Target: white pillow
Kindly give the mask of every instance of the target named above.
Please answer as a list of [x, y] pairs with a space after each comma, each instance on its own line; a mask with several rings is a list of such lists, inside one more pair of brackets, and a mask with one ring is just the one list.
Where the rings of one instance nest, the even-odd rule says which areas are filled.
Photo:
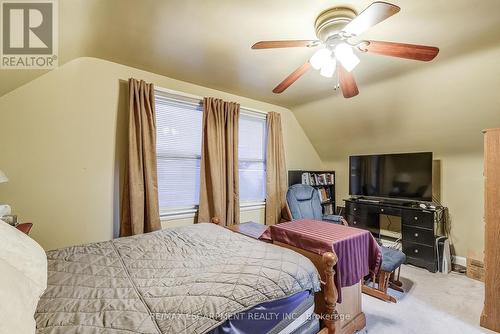
[[35, 333], [35, 325], [34, 315], [40, 297], [47, 287], [47, 262], [46, 255], [42, 247], [27, 235], [6, 223], [0, 220], [0, 333]]

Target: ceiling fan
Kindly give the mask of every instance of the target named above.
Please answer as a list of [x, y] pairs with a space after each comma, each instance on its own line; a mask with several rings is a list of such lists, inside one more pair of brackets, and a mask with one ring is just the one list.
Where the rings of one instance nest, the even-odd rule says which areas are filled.
[[343, 7], [334, 7], [323, 12], [317, 17], [315, 25], [317, 40], [299, 40], [261, 41], [254, 44], [251, 49], [265, 49], [299, 47], [320, 47], [307, 62], [298, 68], [273, 89], [273, 92], [278, 94], [284, 91], [311, 68], [319, 70], [321, 75], [331, 79], [336, 71], [338, 78], [338, 83], [345, 98], [350, 98], [359, 94], [358, 88], [352, 73], [353, 69], [359, 64], [360, 60], [355, 53], [355, 50], [363, 52], [422, 61], [429, 61], [435, 58], [439, 51], [438, 47], [369, 40], [353, 41], [353, 39], [370, 28], [392, 16], [400, 11], [400, 7], [389, 3], [376, 1], [358, 15], [351, 8]]

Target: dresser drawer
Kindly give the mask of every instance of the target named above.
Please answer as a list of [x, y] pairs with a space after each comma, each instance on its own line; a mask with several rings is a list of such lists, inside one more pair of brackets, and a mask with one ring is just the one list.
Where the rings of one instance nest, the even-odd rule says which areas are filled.
[[410, 226], [415, 226], [428, 229], [434, 229], [434, 213], [430, 212], [411, 210], [403, 211], [402, 220], [402, 224]]
[[354, 218], [359, 221], [366, 221], [367, 219], [368, 211], [366, 206], [357, 204], [349, 203], [346, 206], [346, 216], [350, 216]]
[[365, 227], [365, 220], [361, 219], [361, 217], [357, 215], [348, 215], [346, 218], [347, 221], [350, 226], [355, 227], [361, 228]]
[[433, 247], [435, 243], [435, 239], [434, 234], [432, 230], [424, 229], [407, 225], [403, 225], [402, 228], [403, 240], [410, 242], [415, 243], [426, 245]]
[[401, 212], [402, 210], [397, 208], [391, 207], [374, 207], [373, 210], [373, 212], [383, 215], [401, 216], [402, 212]]
[[409, 257], [423, 260], [424, 261], [430, 262], [434, 262], [435, 256], [434, 251], [434, 247], [408, 242], [403, 242], [403, 251], [407, 257]]
[[366, 208], [365, 206], [354, 203], [352, 203], [348, 202], [346, 205], [346, 215], [356, 216], [360, 216], [366, 214]]

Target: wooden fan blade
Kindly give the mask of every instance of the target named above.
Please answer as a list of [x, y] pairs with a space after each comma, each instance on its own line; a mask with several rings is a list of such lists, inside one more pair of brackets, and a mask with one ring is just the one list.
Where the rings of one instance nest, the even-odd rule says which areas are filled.
[[359, 91], [353, 75], [349, 72], [341, 65], [339, 64], [337, 67], [339, 82], [343, 95], [346, 98], [350, 98], [355, 96], [359, 94]]
[[279, 48], [302, 47], [310, 47], [315, 46], [319, 44], [319, 41], [315, 40], [283, 40], [281, 41], [261, 41], [254, 44], [251, 48], [254, 49], [262, 49]]
[[400, 11], [400, 7], [386, 2], [374, 2], [350, 22], [346, 26], [343, 30], [345, 32], [352, 35], [359, 35], [364, 32], [371, 27], [383, 21], [392, 16]]
[[309, 70], [311, 66], [309, 62], [310, 61], [308, 61], [293, 72], [278, 85], [273, 89], [273, 93], [279, 94], [283, 92], [298, 79]]
[[408, 44], [400, 43], [377, 41], [366, 41], [369, 43], [366, 47], [362, 47], [361, 50], [372, 53], [388, 56], [403, 58], [421, 61], [428, 61], [432, 60], [436, 57], [439, 52], [439, 48], [430, 46]]

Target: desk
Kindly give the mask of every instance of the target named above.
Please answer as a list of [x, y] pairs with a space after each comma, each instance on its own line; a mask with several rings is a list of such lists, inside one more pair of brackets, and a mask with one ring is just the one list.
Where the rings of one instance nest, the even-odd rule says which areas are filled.
[[401, 217], [402, 231], [402, 249], [407, 257], [407, 263], [426, 268], [431, 272], [437, 272], [437, 262], [436, 237], [441, 235], [442, 217], [441, 211], [437, 210], [423, 209], [419, 207], [407, 206], [399, 204], [391, 204], [380, 202], [367, 202], [353, 199], [345, 200], [346, 206], [346, 219], [350, 226], [369, 230], [376, 238], [380, 237], [380, 215], [388, 215]]

